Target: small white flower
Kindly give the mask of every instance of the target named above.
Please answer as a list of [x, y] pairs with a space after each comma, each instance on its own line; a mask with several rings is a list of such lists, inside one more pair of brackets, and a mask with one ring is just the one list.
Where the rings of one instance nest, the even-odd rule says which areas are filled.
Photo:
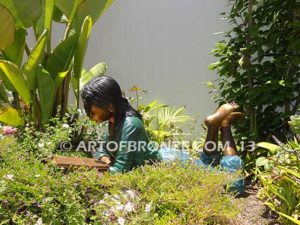
[[115, 200], [115, 205], [121, 205], [121, 202], [117, 200]]
[[7, 174], [6, 177], [8, 180], [13, 180], [14, 176], [13, 174]]
[[115, 194], [114, 196], [113, 194], [113, 198], [116, 200], [120, 200], [120, 196]]
[[122, 211], [124, 209], [124, 205], [122, 204], [120, 204], [116, 206], [115, 209], [119, 211]]
[[98, 204], [105, 204], [106, 203], [103, 199], [99, 201]]
[[52, 144], [52, 142], [47, 142], [47, 144], [48, 146]]
[[125, 206], [125, 211], [130, 212], [132, 212], [134, 209], [134, 204], [132, 202], [128, 202]]
[[36, 225], [43, 225], [43, 223], [42, 218], [39, 218], [35, 224]]
[[45, 146], [44, 143], [39, 143], [38, 146], [39, 148], [43, 148]]
[[123, 217], [119, 217], [118, 220], [118, 224], [120, 225], [124, 225], [125, 223], [125, 219]]
[[150, 203], [148, 204], [146, 204], [145, 208], [145, 212], [150, 212], [151, 210], [152, 204]]
[[40, 174], [36, 174], [35, 176], [36, 178], [40, 177]]
[[69, 128], [69, 125], [67, 124], [63, 124], [62, 127], [67, 128]]
[[104, 211], [103, 215], [107, 217], [109, 217], [111, 215], [110, 211], [106, 210], [107, 211]]
[[133, 192], [135, 191], [129, 190], [127, 190], [126, 192], [129, 196], [131, 198], [135, 198], [136, 196], [137, 195]]
[[105, 200], [107, 198], [109, 198], [109, 194], [105, 193], [104, 196]]

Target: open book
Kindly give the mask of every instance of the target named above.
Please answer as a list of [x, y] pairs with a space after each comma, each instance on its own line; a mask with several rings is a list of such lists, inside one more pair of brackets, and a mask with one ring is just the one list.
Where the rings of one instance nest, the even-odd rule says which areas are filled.
[[56, 156], [53, 159], [56, 165], [59, 166], [66, 168], [68, 168], [74, 166], [86, 166], [88, 167], [97, 169], [99, 171], [107, 171], [109, 167], [110, 166], [93, 158], [75, 157]]

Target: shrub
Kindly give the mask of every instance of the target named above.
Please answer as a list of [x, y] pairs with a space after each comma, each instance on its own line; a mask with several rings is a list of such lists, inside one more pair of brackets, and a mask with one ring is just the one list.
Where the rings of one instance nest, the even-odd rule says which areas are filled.
[[[259, 143], [258, 146], [268, 149], [268, 157], [259, 157], [256, 161], [256, 173], [263, 187], [260, 191], [260, 196], [265, 199], [266, 203], [271, 209], [279, 214], [280, 221], [281, 221], [285, 224], [300, 224], [300, 192], [299, 194], [300, 186], [300, 146], [299, 141], [295, 138], [286, 144], [283, 144], [274, 138], [278, 145], [276, 145], [269, 143]], [[292, 122], [291, 124], [293, 129], [295, 129]]]
[[[15, 126], [22, 126], [27, 121], [32, 121], [38, 130], [42, 130], [44, 125], [48, 123], [51, 118], [56, 115], [59, 105], [63, 116], [67, 112], [68, 100], [70, 86], [72, 86], [76, 102], [76, 108], [79, 109], [80, 91], [84, 84], [95, 76], [103, 75], [106, 71], [107, 67], [105, 63], [100, 63], [96, 65], [89, 70], [83, 69], [83, 64], [89, 39], [93, 25], [108, 8], [112, 4], [113, 0], [92, 1], [53, 1], [27, 0], [26, 3], [14, 0], [10, 1], [0, 0], [0, 15], [1, 21], [7, 21], [5, 28], [0, 29], [0, 121]], [[66, 25], [65, 34], [53, 50], [51, 45], [52, 33], [52, 23], [57, 22]], [[27, 45], [28, 40], [26, 35], [29, 29], [33, 31], [36, 38], [36, 43], [32, 50]], [[27, 59], [23, 61], [23, 57], [26, 52]]]
[[170, 140], [181, 140], [185, 136], [190, 134], [183, 132], [188, 128], [192, 128], [188, 124], [194, 122], [193, 118], [189, 116], [184, 114], [185, 107], [176, 108], [163, 104], [159, 104], [158, 101], [154, 101], [146, 105], [140, 104], [137, 110], [142, 114], [145, 126], [146, 129], [151, 139], [159, 143]]
[[300, 45], [299, 44], [299, 2], [294, 0], [283, 1], [277, 0], [269, 1], [265, 0], [261, 1], [253, 0], [228, 0], [230, 11], [223, 13], [224, 17], [231, 25], [230, 30], [223, 33], [225, 39], [216, 44], [213, 55], [217, 57], [218, 61], [210, 65], [210, 69], [216, 70], [219, 75], [216, 86], [209, 82], [209, 85], [215, 89], [218, 93], [215, 97], [216, 102], [221, 103], [234, 100], [240, 105], [245, 113], [245, 120], [236, 127], [237, 137], [241, 140], [263, 141], [275, 133], [281, 139], [285, 139], [289, 129], [287, 122], [290, 116], [294, 114], [299, 106], [300, 101], [299, 74], [300, 69], [299, 58]]
[[12, 137], [6, 137], [0, 141], [0, 154], [1, 158], [0, 169], [0, 219], [1, 223], [20, 224], [144, 224], [213, 224], [230, 217], [234, 217], [237, 211], [232, 202], [232, 196], [224, 192], [224, 185], [235, 177], [227, 173], [200, 169], [190, 165], [183, 165], [175, 164], [167, 165], [163, 164], [141, 167], [125, 174], [118, 174], [113, 176], [106, 174], [100, 179], [95, 170], [81, 169], [65, 171], [55, 167], [50, 163], [43, 163], [28, 151], [24, 151]]

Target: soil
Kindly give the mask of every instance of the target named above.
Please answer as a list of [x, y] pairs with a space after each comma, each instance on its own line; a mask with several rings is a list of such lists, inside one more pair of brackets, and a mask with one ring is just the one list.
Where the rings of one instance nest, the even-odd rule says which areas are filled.
[[281, 225], [277, 220], [278, 216], [273, 212], [266, 206], [265, 206], [261, 200], [257, 198], [258, 188], [257, 186], [253, 186], [251, 185], [246, 188], [246, 193], [241, 196], [239, 196], [234, 199], [234, 203], [241, 209], [241, 211], [235, 219], [228, 222], [229, 225]]

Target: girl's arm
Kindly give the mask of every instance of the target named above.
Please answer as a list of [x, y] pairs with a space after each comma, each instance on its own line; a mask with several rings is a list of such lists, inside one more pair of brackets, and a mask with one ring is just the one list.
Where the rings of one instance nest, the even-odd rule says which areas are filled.
[[125, 172], [131, 170], [134, 166], [135, 160], [134, 156], [136, 158], [138, 149], [130, 149], [126, 144], [126, 143], [133, 142], [137, 143], [140, 141], [139, 138], [140, 133], [142, 128], [143, 128], [141, 124], [131, 120], [129, 121], [125, 121], [123, 125], [120, 141], [119, 148], [116, 156], [112, 166], [108, 168], [111, 173], [121, 172]]

